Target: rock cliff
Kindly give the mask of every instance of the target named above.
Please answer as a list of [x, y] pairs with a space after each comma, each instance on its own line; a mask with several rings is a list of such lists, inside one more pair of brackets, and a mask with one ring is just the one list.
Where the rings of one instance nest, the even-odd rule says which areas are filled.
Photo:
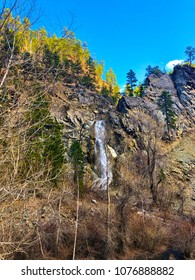
[[[146, 86], [143, 98], [123, 96], [119, 101], [117, 105], [113, 103], [112, 99], [107, 96], [100, 95], [83, 87], [66, 86], [60, 87], [56, 84], [51, 93], [52, 99], [52, 113], [63, 126], [64, 135], [63, 136], [65, 144], [68, 147], [74, 139], [80, 139], [82, 143], [84, 152], [86, 153], [90, 172], [93, 172], [94, 156], [94, 125], [95, 121], [102, 119], [106, 120], [107, 132], [106, 139], [109, 156], [115, 155], [113, 161], [114, 179], [113, 185], [117, 186], [119, 177], [124, 176], [118, 173], [122, 164], [124, 167], [124, 160], [128, 158], [133, 162], [136, 158], [138, 162], [134, 162], [132, 169], [136, 164], [140, 165], [138, 169], [145, 169], [140, 164], [146, 164], [147, 153], [151, 156], [149, 149], [157, 146], [149, 147], [156, 144], [150, 140], [155, 138], [161, 147], [158, 152], [158, 157], [155, 168], [159, 170], [155, 176], [154, 180], [160, 183], [158, 187], [162, 187], [162, 182], [160, 172], [166, 176], [166, 181], [168, 185], [167, 194], [174, 193], [175, 198], [180, 192], [180, 199], [182, 190], [187, 193], [186, 197], [188, 212], [195, 211], [194, 198], [195, 194], [194, 189], [194, 177], [195, 179], [194, 162], [192, 159], [192, 151], [188, 153], [187, 137], [186, 134], [191, 130], [191, 144], [194, 140], [195, 108], [195, 69], [188, 66], [176, 66], [171, 76], [166, 74], [150, 75], [146, 80]], [[163, 137], [165, 130], [165, 122], [164, 117], [158, 107], [157, 102], [162, 91], [170, 91], [174, 104], [173, 108], [177, 117], [176, 126], [176, 130], [172, 131], [173, 143], [169, 144], [163, 141]], [[185, 149], [186, 155], [190, 154], [188, 159], [185, 157], [185, 164], [179, 157], [179, 151], [177, 159], [170, 160], [173, 147], [177, 147], [178, 151], [182, 145], [183, 140], [186, 144]], [[180, 200], [180, 204], [176, 203], [174, 207], [181, 208]], [[173, 170], [178, 162], [177, 173]], [[182, 177], [178, 182], [178, 176], [179, 172]], [[184, 191], [186, 185], [188, 188], [188, 192]], [[148, 185], [143, 179], [142, 184]], [[130, 173], [135, 176], [135, 170]], [[192, 144], [189, 149], [193, 150]], [[139, 153], [140, 161], [137, 158]]]
[[185, 66], [177, 65], [174, 69], [173, 73], [171, 76], [172, 79], [176, 90], [178, 98], [183, 107], [192, 124], [194, 124], [195, 122], [195, 68], [184, 65]]

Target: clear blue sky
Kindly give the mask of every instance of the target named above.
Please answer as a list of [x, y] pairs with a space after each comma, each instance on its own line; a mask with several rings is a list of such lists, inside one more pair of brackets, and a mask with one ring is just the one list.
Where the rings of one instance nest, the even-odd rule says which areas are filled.
[[163, 69], [168, 62], [176, 59], [180, 60], [185, 59], [184, 51], [189, 44], [195, 47], [195, 0], [95, 0], [37, 0], [37, 4], [43, 10], [43, 15], [39, 22], [39, 26], [44, 26], [51, 32], [59, 35], [63, 26], [68, 26], [70, 22], [70, 17], [69, 12], [73, 13], [75, 22], [72, 27], [78, 38], [87, 43], [93, 57], [104, 61], [106, 70], [112, 67], [117, 77], [117, 81], [122, 88], [126, 81], [126, 73], [132, 68], [140, 82], [144, 79], [145, 69], [149, 64], [153, 66], [157, 65]]

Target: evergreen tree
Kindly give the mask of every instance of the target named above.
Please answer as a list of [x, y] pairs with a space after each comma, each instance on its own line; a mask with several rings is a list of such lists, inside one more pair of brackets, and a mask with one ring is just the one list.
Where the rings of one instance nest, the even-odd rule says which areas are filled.
[[146, 72], [145, 77], [147, 77], [152, 74], [156, 74], [156, 75], [164, 73], [160, 70], [159, 66], [155, 66], [153, 67], [150, 65], [148, 65], [146, 69]]
[[90, 73], [94, 75], [95, 75], [95, 63], [92, 57], [90, 56], [87, 61], [88, 71]]
[[50, 176], [54, 181], [56, 184], [57, 180], [57, 178], [63, 166], [64, 160], [64, 154], [65, 150], [64, 148], [64, 144], [62, 140], [62, 127], [56, 120], [52, 120], [52, 125], [49, 126], [49, 136], [46, 137], [44, 145], [44, 149], [43, 158], [51, 163], [52, 167], [50, 174]]
[[145, 70], [146, 71], [145, 76], [146, 77], [148, 77], [151, 73], [152, 75], [152, 69], [153, 69], [151, 65], [148, 65]]
[[140, 94], [139, 97], [142, 97], [140, 98], [144, 97], [144, 93], [145, 95], [144, 90], [144, 84], [141, 83], [139, 86], [139, 90]]
[[190, 66], [192, 66], [192, 62], [195, 58], [195, 48], [191, 47], [193, 46], [188, 46], [185, 51], [185, 53], [187, 56], [187, 60], [185, 61], [189, 62]]
[[53, 61], [53, 54], [51, 50], [50, 50], [48, 45], [46, 45], [44, 46], [43, 61], [44, 63], [47, 68], [48, 68], [52, 67]]
[[137, 81], [138, 81], [135, 74], [133, 70], [129, 69], [131, 70], [127, 73], [126, 79], [127, 77], [126, 90], [129, 94], [129, 95], [133, 95], [133, 91], [135, 86], [136, 86]]
[[73, 165], [74, 171], [74, 181], [79, 188], [79, 192], [82, 194], [84, 191], [84, 185], [83, 181], [84, 171], [84, 155], [80, 142], [77, 140], [75, 140], [72, 144], [69, 151], [69, 155], [71, 159]]
[[101, 92], [99, 92], [103, 95], [109, 96], [110, 94], [110, 90], [108, 89], [106, 88], [108, 87], [102, 86]]
[[78, 60], [74, 63], [75, 62], [71, 61], [71, 66], [72, 74], [76, 77], [80, 76], [82, 73], [82, 68], [81, 64], [79, 60]]
[[52, 119], [50, 114], [49, 107], [49, 103], [45, 95], [40, 93], [40, 87], [37, 85], [35, 85], [35, 92], [38, 92], [37, 96], [34, 102], [32, 103], [29, 111], [26, 115], [26, 119], [28, 122], [30, 128], [26, 131], [30, 141], [29, 146], [26, 157], [27, 159], [25, 164], [27, 169], [33, 167], [33, 171], [34, 173], [38, 172], [41, 166], [50, 166], [50, 170], [45, 171], [52, 181], [56, 184], [58, 177], [63, 166], [64, 160], [64, 151], [65, 153], [64, 145], [62, 141], [62, 127], [57, 121]]
[[87, 73], [79, 79], [81, 84], [86, 86], [88, 88], [94, 89], [95, 87], [95, 79], [96, 75], [95, 70], [95, 63], [94, 61], [90, 56], [87, 61], [87, 67], [86, 65], [87, 69], [86, 68], [87, 72]]
[[170, 133], [170, 128], [175, 129], [176, 125], [176, 116], [173, 110], [173, 104], [174, 104], [170, 93], [166, 91], [163, 91], [158, 100], [158, 105], [160, 109], [165, 116], [165, 120], [168, 134], [169, 139], [171, 140]]
[[80, 83], [86, 87], [90, 89], [91, 87], [93, 90], [94, 86], [94, 82], [93, 84], [94, 81], [92, 77], [88, 74], [85, 75], [79, 78]]

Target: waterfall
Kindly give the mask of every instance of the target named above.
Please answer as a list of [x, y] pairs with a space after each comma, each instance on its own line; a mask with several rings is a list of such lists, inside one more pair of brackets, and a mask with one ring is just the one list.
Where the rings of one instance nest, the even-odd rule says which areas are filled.
[[99, 189], [106, 190], [108, 185], [111, 183], [112, 179], [112, 173], [109, 160], [108, 160], [106, 152], [105, 139], [105, 129], [106, 129], [104, 120], [98, 120], [100, 121], [96, 121], [95, 126], [95, 172], [98, 177], [95, 181], [94, 183], [94, 187]]

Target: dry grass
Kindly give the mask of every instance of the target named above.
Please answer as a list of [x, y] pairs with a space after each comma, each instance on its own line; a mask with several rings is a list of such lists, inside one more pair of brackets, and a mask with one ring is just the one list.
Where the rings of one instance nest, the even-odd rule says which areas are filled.
[[[45, 189], [43, 196], [37, 196], [34, 194], [28, 194], [25, 199], [19, 198], [13, 201], [9, 200], [1, 204], [0, 213], [0, 255], [1, 259], [72, 259], [75, 225], [76, 203], [73, 193], [65, 190], [57, 190], [53, 191]], [[178, 216], [168, 216], [165, 222], [162, 218], [164, 213], [153, 213], [149, 212], [143, 213], [128, 203], [125, 207], [124, 214], [125, 232], [121, 230], [120, 224], [121, 222], [119, 214], [116, 207], [116, 201], [111, 206], [111, 235], [112, 251], [109, 259], [135, 259], [140, 258], [147, 259], [158, 258], [166, 248], [176, 248], [184, 253], [187, 258], [194, 258], [195, 248], [195, 235], [193, 223], [188, 220], [183, 220]], [[79, 222], [78, 237], [76, 251], [76, 259], [107, 259], [106, 246], [106, 201], [98, 199], [99, 195], [89, 193], [80, 202]], [[91, 196], [97, 200], [97, 204], [91, 203]], [[124, 243], [123, 251], [121, 251], [121, 239]]]

